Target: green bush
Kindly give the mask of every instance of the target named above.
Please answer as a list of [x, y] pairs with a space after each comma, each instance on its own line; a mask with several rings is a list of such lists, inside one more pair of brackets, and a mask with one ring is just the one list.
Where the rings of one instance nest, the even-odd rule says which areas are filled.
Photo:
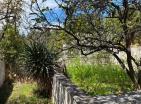
[[26, 69], [29, 74], [38, 82], [39, 87], [43, 92], [47, 94], [48, 97], [51, 97], [52, 82], [52, 78], [54, 74], [54, 70], [55, 62], [54, 62], [56, 58], [56, 55], [54, 54], [46, 48], [44, 44], [36, 42], [31, 42], [31, 43], [26, 45], [25, 48], [26, 65]]

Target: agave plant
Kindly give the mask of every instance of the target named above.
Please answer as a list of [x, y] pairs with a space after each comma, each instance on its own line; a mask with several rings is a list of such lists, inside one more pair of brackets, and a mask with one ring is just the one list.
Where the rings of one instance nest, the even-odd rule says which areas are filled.
[[33, 80], [36, 80], [38, 84], [40, 89], [47, 94], [48, 97], [51, 97], [52, 82], [52, 78], [54, 74], [55, 64], [56, 55], [54, 54], [50, 51], [41, 43], [35, 42], [31, 42], [31, 43], [25, 46], [25, 50], [26, 62], [26, 69], [29, 74], [35, 79]]

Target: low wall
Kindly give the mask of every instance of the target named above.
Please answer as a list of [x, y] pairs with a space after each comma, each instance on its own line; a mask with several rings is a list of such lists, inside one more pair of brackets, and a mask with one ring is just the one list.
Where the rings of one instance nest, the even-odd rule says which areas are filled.
[[1, 87], [5, 79], [5, 66], [4, 62], [0, 60], [0, 87]]
[[74, 85], [72, 85], [70, 81], [63, 75], [58, 73], [58, 74], [55, 75], [53, 79], [53, 87], [52, 94], [53, 104], [141, 104], [141, 91], [139, 91], [128, 93], [121, 95], [118, 96], [114, 95], [102, 96], [98, 96], [92, 97], [88, 96], [84, 93], [77, 87]]

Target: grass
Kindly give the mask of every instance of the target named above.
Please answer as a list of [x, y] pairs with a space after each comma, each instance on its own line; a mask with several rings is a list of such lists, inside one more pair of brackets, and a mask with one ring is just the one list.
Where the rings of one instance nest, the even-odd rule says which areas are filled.
[[3, 100], [3, 103], [0, 103], [1, 104], [51, 104], [49, 100], [46, 98], [42, 98], [36, 95], [34, 92], [37, 88], [37, 87], [36, 83], [21, 83], [17, 82], [12, 84], [13, 86], [11, 91], [10, 89], [10, 95], [9, 92], [5, 91], [4, 90], [8, 90], [9, 88], [8, 86], [10, 85], [8, 84], [5, 85], [7, 89], [3, 89], [3, 93], [1, 91], [0, 94], [2, 94], [4, 94], [0, 96], [3, 96], [5, 95], [6, 96], [8, 93], [8, 97], [5, 97], [6, 99], [7, 100], [1, 99], [2, 102]]
[[134, 89], [133, 85], [131, 81], [124, 71], [117, 65], [97, 65], [83, 64], [77, 63], [79, 64], [72, 64], [68, 65], [67, 70], [68, 68], [68, 72], [73, 83], [80, 87], [83, 90], [90, 95], [94, 96], [97, 95], [117, 94], [119, 94], [125, 92], [132, 91]]

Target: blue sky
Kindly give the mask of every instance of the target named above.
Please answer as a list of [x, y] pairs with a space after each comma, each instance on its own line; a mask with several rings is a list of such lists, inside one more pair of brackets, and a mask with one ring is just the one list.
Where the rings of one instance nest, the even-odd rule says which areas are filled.
[[[23, 0], [25, 1], [25, 5], [23, 7], [24, 12], [22, 13], [22, 17], [21, 21], [24, 23], [21, 24], [20, 31], [22, 33], [26, 34], [29, 32], [29, 28], [28, 30], [27, 28], [31, 27], [29, 26], [34, 24], [35, 23], [31, 22], [31, 18], [34, 18], [34, 16], [29, 15], [32, 11], [30, 9], [31, 1], [33, 0]], [[47, 0], [46, 2], [42, 3], [42, 0], [38, 0], [39, 5], [41, 8], [44, 7], [48, 6], [50, 8], [54, 10], [52, 11], [58, 14], [58, 16], [60, 16], [62, 15], [62, 11], [58, 8], [58, 6], [54, 0]], [[49, 17], [52, 15], [50, 13], [46, 13], [44, 14], [48, 17], [46, 18], [50, 18], [51, 21], [55, 22], [56, 21], [52, 18]], [[36, 7], [35, 3], [33, 6], [36, 8]]]
[[57, 19], [59, 18], [61, 23], [62, 21], [63, 23], [64, 17], [65, 19], [65, 14], [63, 10], [59, 8], [57, 3], [53, 0], [47, 0], [46, 2], [42, 3], [41, 4], [39, 0], [39, 5], [40, 3], [41, 7], [48, 7], [52, 9], [50, 12], [46, 12], [44, 13], [49, 21], [55, 23], [59, 22], [58, 21]]

